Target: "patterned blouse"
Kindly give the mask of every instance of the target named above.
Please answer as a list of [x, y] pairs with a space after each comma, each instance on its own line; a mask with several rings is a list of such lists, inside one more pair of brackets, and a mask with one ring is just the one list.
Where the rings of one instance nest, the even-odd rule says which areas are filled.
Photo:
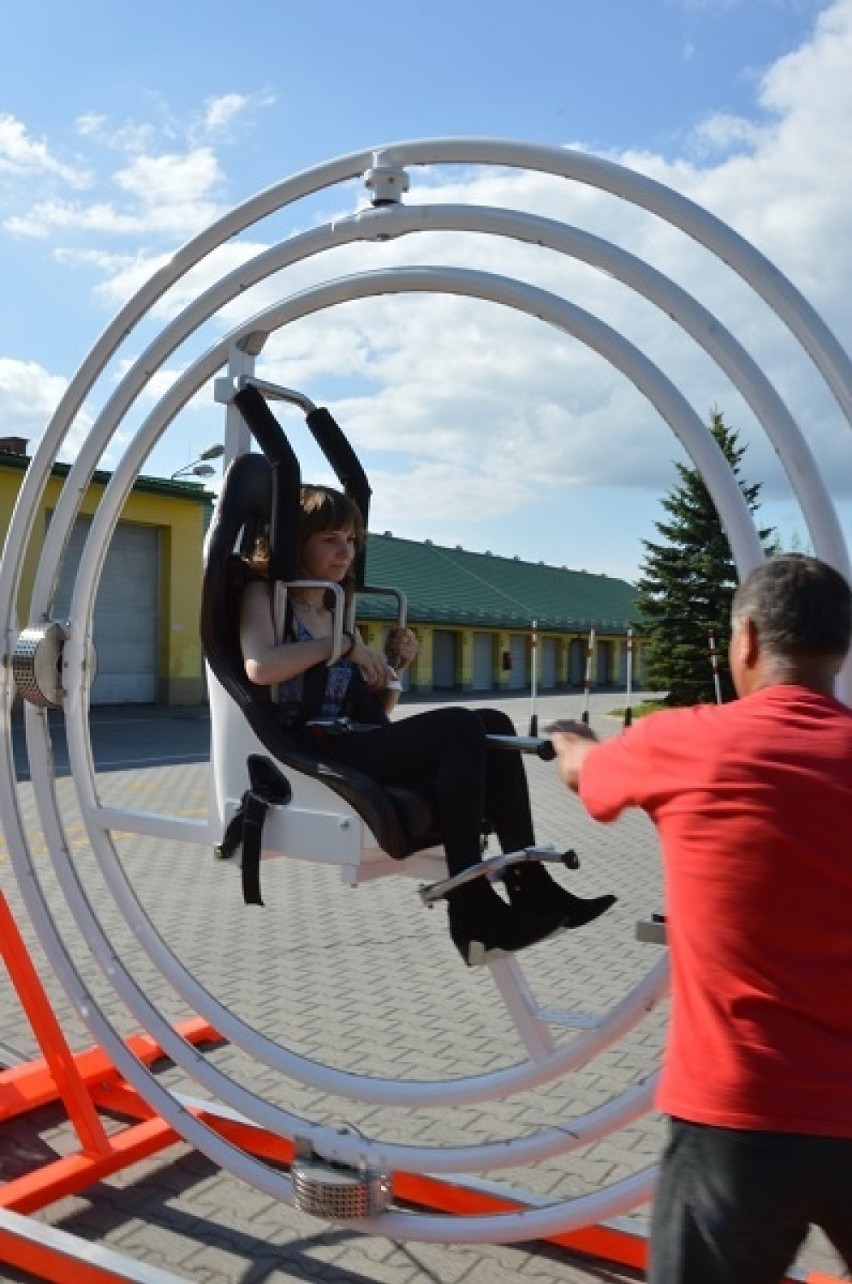
[[[354, 667], [347, 658], [341, 657], [333, 665], [327, 666], [325, 689], [320, 707], [311, 717], [331, 719], [342, 717]], [[304, 674], [300, 674], [279, 684], [277, 700], [284, 722], [288, 724], [297, 720], [303, 715], [303, 700]], [[300, 642], [314, 640], [312, 635], [295, 615], [293, 621], [293, 641]]]

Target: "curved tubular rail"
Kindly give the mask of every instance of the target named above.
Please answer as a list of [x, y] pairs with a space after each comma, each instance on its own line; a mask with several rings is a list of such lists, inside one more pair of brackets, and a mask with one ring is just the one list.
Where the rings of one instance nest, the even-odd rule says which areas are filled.
[[[423, 289], [448, 288], [461, 292], [483, 292], [488, 286], [488, 296], [502, 301], [506, 294], [521, 307], [547, 319], [555, 317], [564, 329], [585, 326], [605, 351], [612, 334], [576, 309], [543, 292], [482, 274], [442, 269], [407, 269], [367, 275], [313, 290], [265, 313], [262, 320], [267, 329], [318, 306], [363, 293], [408, 288], [413, 283]], [[101, 503], [78, 571], [78, 585], [71, 611], [75, 618], [89, 618], [95, 573], [120, 503], [138, 468], [134, 454], [144, 452], [193, 391], [221, 364], [228, 344], [227, 338], [176, 381], [153, 415], [146, 421], [111, 481]], [[675, 421], [690, 450], [699, 456], [705, 442], [713, 442], [704, 426], [646, 359], [625, 343], [612, 343], [619, 364], [637, 377]], [[761, 555], [741, 496], [716, 446], [712, 443], [712, 452], [719, 458], [711, 465], [705, 457], [703, 470], [713, 488], [715, 466], [720, 481], [727, 486], [735, 508], [729, 526], [736, 524], [750, 541], [745, 550], [739, 548], [740, 557], [756, 559]], [[115, 857], [110, 847], [104, 852], [97, 829], [97, 805], [92, 791], [82, 799], [94, 847], [108, 866]], [[84, 794], [85, 745], [80, 741], [80, 721], [72, 719], [70, 745], [77, 784]], [[69, 644], [69, 671], [81, 681], [82, 673], [72, 638]], [[678, 422], [670, 403], [673, 399], [683, 418]], [[77, 695], [82, 697], [82, 687], [78, 684]]]
[[575, 1199], [524, 1210], [514, 1214], [500, 1214], [462, 1218], [457, 1216], [429, 1216], [417, 1213], [391, 1212], [370, 1220], [354, 1221], [346, 1224], [366, 1231], [413, 1242], [492, 1243], [509, 1243], [546, 1238], [552, 1235], [569, 1232], [618, 1215], [649, 1201], [653, 1193], [657, 1168], [653, 1165], [615, 1183]]
[[[849, 561], [840, 527], [808, 447], [786, 407], [760, 370], [730, 334], [697, 302], [662, 275], [630, 255], [589, 234], [534, 216], [480, 207], [386, 207], [335, 225], [333, 232], [337, 244], [429, 229], [484, 231], [530, 241], [579, 258], [627, 284], [666, 312], [710, 354], [740, 391], [773, 442], [801, 504], [816, 553], [849, 575]], [[104, 409], [103, 416], [112, 431], [151, 373], [181, 341], [216, 309], [269, 274], [327, 247], [328, 229], [320, 229], [320, 234], [306, 234], [263, 254], [226, 278], [177, 319], [139, 360]], [[58, 547], [46, 548], [45, 562], [52, 567], [61, 554], [62, 513], [58, 512], [47, 538], [55, 537]], [[95, 461], [85, 463], [82, 453], [78, 465], [87, 471], [66, 488], [72, 498], [85, 485]]]
[[[65, 651], [69, 753], [92, 846], [116, 904], [165, 979], [226, 1034], [269, 1065], [298, 1071], [292, 1077], [367, 1101], [424, 1103], [473, 1102], [531, 1087], [584, 1062], [627, 1030], [666, 992], [666, 964], [662, 959], [601, 1023], [540, 1061], [445, 1084], [386, 1081], [332, 1071], [289, 1053], [247, 1026], [209, 995], [168, 950], [145, 915], [120, 867], [108, 828], [101, 823], [87, 728], [87, 637], [103, 559], [123, 502], [152, 446], [192, 394], [225, 363], [231, 340], [259, 328], [275, 329], [337, 303], [381, 293], [440, 291], [485, 299], [529, 313], [580, 339], [628, 377], [674, 429], [708, 485], [726, 528], [741, 575], [763, 557], [746, 506], [710, 433], [672, 383], [625, 339], [582, 310], [549, 292], [493, 275], [438, 266], [373, 272], [316, 287], [261, 313], [190, 365], [134, 437], [105, 492], [80, 564], [72, 604], [74, 627]], [[125, 306], [98, 340], [67, 389], [24, 478], [10, 525], [0, 575], [0, 604], [9, 652], [16, 628], [16, 594], [35, 515], [58, 450], [88, 394], [125, 338], [159, 298], [214, 249], [261, 219], [313, 193], [360, 177], [372, 165], [474, 164], [538, 170], [598, 188], [653, 213], [700, 243], [746, 281], [788, 327], [827, 384], [846, 418], [852, 421], [852, 364], [830, 331], [793, 286], [760, 253], [718, 219], [655, 181], [584, 153], [501, 140], [458, 139], [403, 142], [346, 156], [303, 172], [253, 197], [182, 248]], [[35, 581], [31, 619], [48, 619], [60, 567], [78, 507], [98, 460], [133, 402], [168, 355], [238, 293], [273, 272], [339, 245], [429, 229], [483, 231], [543, 245], [608, 272], [664, 310], [703, 347], [740, 390], [774, 443], [803, 508], [817, 553], [848, 574], [848, 554], [815, 464], [785, 405], [745, 351], [695, 300], [653, 269], [593, 236], [532, 215], [473, 207], [393, 206], [375, 209], [292, 238], [248, 262], [203, 294], [152, 342], [107, 400], [69, 473], [51, 522]], [[495, 1149], [512, 1148], [511, 1164], [557, 1153], [621, 1126], [646, 1106], [651, 1084], [640, 1084], [579, 1119], [516, 1141], [442, 1151], [344, 1138], [264, 1103], [219, 1072], [174, 1034], [126, 970], [90, 904], [69, 851], [53, 780], [47, 717], [28, 705], [25, 723], [42, 828], [65, 897], [108, 982], [187, 1074], [273, 1129], [300, 1127], [328, 1157], [348, 1162], [413, 1159], [435, 1171], [456, 1171], [476, 1160], [497, 1168]], [[51, 911], [24, 833], [11, 752], [11, 677], [7, 663], [3, 691], [4, 760], [0, 768], [0, 803], [16, 876], [45, 952], [76, 1009], [120, 1070], [175, 1129], [222, 1167], [279, 1199], [291, 1198], [289, 1181], [224, 1141], [187, 1111], [128, 1051], [78, 973]], [[458, 1219], [389, 1214], [357, 1227], [401, 1238], [466, 1242], [522, 1239], [573, 1228], [633, 1206], [651, 1193], [653, 1169], [591, 1195], [540, 1209], [460, 1223]]]
[[[529, 1090], [581, 1066], [617, 1041], [664, 998], [668, 985], [667, 959], [662, 958], [594, 1029], [585, 1030], [544, 1059], [474, 1076], [446, 1081], [411, 1081], [385, 1080], [334, 1069], [291, 1052], [253, 1029], [220, 1003], [172, 955], [141, 907], [118, 860], [103, 859], [108, 853], [97, 853], [105, 879], [117, 906], [155, 966], [192, 1009], [208, 1020], [226, 1038], [278, 1073], [323, 1091], [369, 1103], [411, 1107], [474, 1103]], [[152, 1012], [147, 995], [141, 993], [111, 943], [78, 882], [79, 875], [73, 863], [63, 862], [56, 872], [77, 922], [105, 974], [135, 1017], [166, 1047], [173, 1059], [229, 1105], [264, 1126], [291, 1136], [290, 1126], [274, 1108], [268, 1112], [238, 1086], [233, 1094], [230, 1082], [219, 1070], [201, 1061], [192, 1045], [182, 1048], [158, 1013]], [[462, 1160], [462, 1170], [470, 1165]]]
[[[31, 531], [31, 519], [57, 450], [86, 393], [123, 339], [161, 295], [216, 247], [272, 213], [329, 186], [361, 176], [372, 165], [390, 162], [400, 165], [463, 164], [497, 165], [545, 172], [599, 188], [659, 216], [706, 247], [746, 281], [785, 322], [819, 370], [847, 418], [852, 422], [852, 363], [822, 319], [777, 268], [736, 232], [693, 202], [656, 181], [611, 162], [581, 152], [514, 141], [464, 138], [402, 141], [347, 155], [300, 173], [252, 197], [178, 251], [123, 308], [89, 354], [63, 397], [25, 478], [10, 526], [14, 556], [7, 571], [17, 579], [23, 546]], [[0, 608], [4, 599], [4, 586], [0, 575]]]
[[[280, 1201], [292, 1203], [291, 1181], [226, 1141], [177, 1100], [128, 1049], [122, 1038], [98, 1007], [56, 932], [56, 925], [37, 889], [36, 869], [30, 863], [28, 880], [22, 885], [25, 902], [40, 939], [47, 944], [48, 959], [80, 1015], [100, 1045], [110, 1056], [119, 1071], [179, 1134], [224, 1169]], [[649, 1197], [653, 1183], [654, 1169], [648, 1169], [589, 1195], [523, 1212], [473, 1218], [457, 1224], [456, 1218], [394, 1213], [350, 1223], [361, 1230], [427, 1242], [454, 1239], [458, 1242], [510, 1242], [566, 1231], [635, 1206]], [[347, 1164], [376, 1163], [415, 1153], [416, 1148], [382, 1146], [325, 1129], [312, 1128], [306, 1135], [321, 1153]], [[553, 1146], [545, 1152], [553, 1155], [596, 1138], [592, 1130], [585, 1136], [562, 1132], [563, 1147]], [[181, 1040], [167, 1023], [162, 1023], [166, 1040], [163, 1046], [167, 1055], [181, 1057]], [[155, 1018], [146, 1028], [152, 1033], [161, 1028], [159, 1014], [154, 1008]], [[65, 891], [75, 900], [74, 873]], [[0, 802], [9, 801], [3, 797], [4, 781], [0, 778]], [[441, 1172], [460, 1171], [451, 1165], [442, 1166]], [[112, 967], [121, 968], [120, 960], [112, 954]], [[196, 1048], [195, 1059], [203, 1064], [205, 1058]], [[74, 869], [69, 852], [66, 869]], [[470, 1148], [484, 1154], [488, 1147]], [[278, 1111], [292, 1123], [297, 1119]], [[435, 1158], [424, 1148], [419, 1153]], [[498, 1143], [504, 1149], [514, 1143]]]
[[[584, 233], [536, 218], [503, 211], [452, 209], [446, 218], [442, 207], [425, 207], [419, 210], [392, 207], [356, 216], [367, 224], [367, 233], [377, 234], [376, 225], [390, 222], [395, 234], [417, 229], [425, 215], [431, 227], [440, 219], [442, 226], [479, 226], [571, 252], [582, 258], [627, 281], [646, 297], [658, 297], [660, 305], [702, 342], [722, 366], [732, 372], [721, 354], [712, 352], [714, 339], [726, 335], [706, 313], [702, 333], [679, 311], [679, 300], [689, 298], [662, 277], [627, 255]], [[802, 503], [817, 553], [842, 569], [848, 562], [839, 528], [806, 447], [785, 408], [752, 362], [749, 381], [762, 380], [762, 397], [774, 399], [763, 412], [750, 392], [751, 383], [741, 378], [734, 380], [771, 434], [772, 426], [788, 425], [787, 443], [772, 437]], [[200, 316], [208, 314], [225, 295], [229, 298], [249, 284], [245, 270], [232, 274], [230, 289], [223, 282], [178, 319], [140, 359], [136, 369], [143, 371], [143, 383], [156, 363], [156, 348], [161, 348], [161, 358], [179, 342], [178, 329], [185, 334]], [[253, 260], [251, 280], [260, 279], [262, 275], [300, 257], [292, 241]], [[303, 239], [303, 254], [320, 252], [316, 237], [312, 233]], [[56, 566], [61, 548], [47, 550], [41, 566]], [[80, 478], [64, 491], [59, 503], [83, 489]], [[61, 520], [53, 521], [48, 537], [63, 537]], [[345, 224], [337, 224], [335, 230], [338, 235]], [[129, 388], [129, 380], [123, 381], [122, 390]], [[790, 447], [790, 429], [795, 436]], [[116, 404], [116, 418], [122, 412]], [[630, 271], [622, 271], [626, 262]]]
[[[622, 1127], [649, 1109], [654, 1085], [651, 1079], [581, 1117], [526, 1137], [476, 1146], [434, 1147], [372, 1141], [357, 1134], [344, 1134], [326, 1126], [316, 1125], [261, 1098], [223, 1073], [172, 1028], [145, 992], [137, 985], [90, 906], [76, 864], [67, 851], [55, 870], [65, 899], [78, 924], [84, 925], [92, 954], [129, 1010], [173, 1062], [225, 1104], [259, 1126], [279, 1136], [304, 1138], [324, 1157], [355, 1166], [365, 1162], [378, 1168], [403, 1169], [418, 1172], [467, 1172], [473, 1167], [500, 1168], [564, 1153], [609, 1134], [613, 1126]], [[26, 856], [27, 907], [37, 928], [48, 958], [91, 1033], [141, 1095], [152, 1104], [149, 1089], [155, 1076], [128, 1051], [122, 1039], [95, 1003], [65, 947], [42, 893], [32, 860]], [[518, 1085], [511, 1070], [485, 1078], [503, 1080], [504, 1094], [553, 1078], [551, 1072]], [[443, 1085], [443, 1097], [428, 1102], [433, 1105], [458, 1101], [452, 1085]], [[386, 1104], [409, 1104], [405, 1083], [396, 1085], [400, 1092]], [[621, 1004], [623, 1021], [619, 1034], [635, 1025], [627, 1005]], [[322, 1089], [335, 1090], [322, 1073], [307, 1081]], [[665, 988], [665, 959], [655, 966], [659, 987]], [[560, 1058], [566, 1070], [572, 1067], [569, 1047]], [[286, 1061], [280, 1069], [294, 1078]], [[574, 1065], [583, 1064], [574, 1047]]]
[[[842, 534], [808, 448], [786, 408], [751, 359], [705, 310], [666, 278], [629, 255], [585, 233], [533, 216], [480, 208], [427, 206], [422, 208], [392, 207], [357, 216], [370, 238], [402, 234], [427, 227], [491, 231], [534, 242], [579, 257], [627, 283], [664, 310], [705, 347], [738, 387], [773, 441], [802, 505], [816, 552], [849, 575], [849, 563]], [[133, 389], [128, 375], [105, 409], [106, 421], [117, 423], [130, 401], [149, 377], [152, 369], [210, 312], [268, 274], [327, 247], [328, 229], [320, 229], [321, 236], [306, 234], [256, 258], [209, 291], [169, 327], [136, 364], [135, 371], [143, 376]], [[83, 488], [95, 465], [81, 454], [78, 465], [86, 471], [62, 492], [73, 497]], [[334, 225], [335, 243], [357, 239], [356, 220]], [[61, 554], [61, 547], [46, 549], [45, 564], [55, 567]], [[59, 512], [47, 536], [61, 540], [63, 523]], [[387, 220], [393, 232], [380, 231]]]
[[[375, 273], [320, 287], [268, 311], [262, 317], [263, 328], [272, 329], [310, 311], [368, 293], [414, 288], [476, 294], [528, 310], [571, 332], [579, 331], [635, 380], [679, 431], [689, 450], [703, 462], [710, 489], [727, 490], [729, 523], [740, 558], [758, 560], [761, 554], [741, 494], [704, 425], [660, 373], [630, 345], [578, 309], [545, 292], [485, 274], [443, 269], [409, 269]], [[192, 393], [223, 364], [232, 335], [202, 357], [178, 379], [137, 434], [107, 488], [81, 559], [72, 609], [72, 618], [90, 619], [95, 586], [105, 548], [124, 498], [149, 447]], [[80, 717], [69, 717], [69, 751], [93, 848], [109, 881], [117, 866], [114, 848], [97, 823], [97, 802], [91, 782], [88, 744]], [[77, 653], [73, 634], [68, 645], [69, 715], [83, 708], [85, 692], [83, 654]], [[554, 1070], [560, 1064], [555, 1055], [544, 1059], [533, 1068], [485, 1078], [489, 1086], [504, 1092]], [[160, 969], [170, 968], [169, 979], [203, 1016], [209, 1008], [193, 979], [173, 960], [160, 956]], [[435, 1101], [446, 1097], [446, 1085], [391, 1084], [394, 1099], [407, 1092], [414, 1101], [429, 1093]], [[608, 1038], [608, 1023], [604, 1021], [599, 1029], [584, 1033], [572, 1046], [592, 1055]], [[478, 1095], [483, 1089], [483, 1081], [472, 1086], [457, 1082], [453, 1086], [454, 1099], [463, 1100], [467, 1089]], [[94, 924], [91, 920], [80, 928], [88, 939], [93, 940]], [[340, 1073], [338, 1092], [356, 1083]], [[223, 1014], [215, 1006], [210, 1019], [221, 1027]], [[246, 1104], [233, 1098], [228, 1103], [241, 1110]], [[126, 1002], [142, 1001], [131, 993], [123, 996]], [[258, 318], [239, 332], [257, 328]], [[364, 1083], [357, 1081], [358, 1096], [363, 1097]], [[114, 968], [114, 961], [105, 959], [105, 969]], [[317, 1067], [306, 1070], [311, 1082]], [[249, 1046], [253, 1046], [254, 1032], [248, 1031]], [[130, 922], [139, 922], [127, 906]], [[383, 1092], [387, 1086], [380, 1083], [374, 1087]], [[713, 443], [708, 460], [707, 443]], [[223, 1095], [230, 1090], [220, 1084]]]

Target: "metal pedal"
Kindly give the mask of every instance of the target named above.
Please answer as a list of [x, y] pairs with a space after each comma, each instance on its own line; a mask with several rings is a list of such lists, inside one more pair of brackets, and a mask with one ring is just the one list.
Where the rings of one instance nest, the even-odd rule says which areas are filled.
[[455, 875], [420, 887], [419, 894], [424, 905], [430, 906], [453, 891], [481, 877], [494, 881], [503, 876], [508, 869], [516, 865], [537, 861], [545, 863], [562, 862], [568, 869], [578, 869], [580, 863], [576, 852], [570, 849], [560, 854], [551, 846], [531, 847], [519, 851], [500, 854], [484, 859]]

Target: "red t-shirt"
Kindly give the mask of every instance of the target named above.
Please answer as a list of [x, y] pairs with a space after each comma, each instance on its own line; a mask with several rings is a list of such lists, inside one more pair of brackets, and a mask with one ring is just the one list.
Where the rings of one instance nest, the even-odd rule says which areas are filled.
[[615, 739], [594, 747], [581, 766], [579, 792], [586, 809], [599, 821], [613, 820], [627, 805], [643, 808], [655, 823], [661, 840], [665, 872], [667, 927], [672, 967], [672, 1007], [666, 1061], [656, 1104], [666, 1113], [695, 1122], [744, 1129], [761, 1129], [852, 1137], [852, 709], [805, 686], [768, 687], [731, 704], [662, 712], [643, 719]]

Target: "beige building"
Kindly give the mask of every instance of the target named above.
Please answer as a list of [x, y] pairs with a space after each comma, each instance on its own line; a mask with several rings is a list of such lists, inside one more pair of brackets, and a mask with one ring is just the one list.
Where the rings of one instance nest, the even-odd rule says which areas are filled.
[[[110, 543], [95, 604], [93, 632], [98, 667], [91, 700], [99, 704], [144, 703], [193, 704], [205, 699], [198, 625], [201, 593], [203, 539], [214, 498], [200, 483], [138, 477]], [[85, 496], [62, 567], [53, 614], [58, 621], [68, 617], [74, 576], [91, 520], [110, 474], [96, 472]], [[23, 567], [18, 616], [22, 628], [29, 624], [29, 602], [42, 544], [38, 535], [46, 530], [69, 467], [58, 463], [52, 470]], [[5, 534], [29, 458], [23, 453], [27, 443], [8, 438], [0, 444], [0, 530]]]
[[[389, 533], [368, 536], [367, 583], [401, 589], [407, 596], [408, 620], [419, 638], [419, 659], [405, 677], [406, 687], [417, 694], [529, 690], [534, 678], [539, 690], [582, 690], [588, 671], [592, 687], [625, 687], [630, 664], [634, 686], [642, 684], [642, 642], [629, 634], [635, 607], [633, 586], [611, 577], [396, 538]], [[95, 606], [93, 628], [98, 670], [92, 691], [93, 704], [147, 703], [192, 704], [206, 700], [198, 624], [201, 600], [203, 541], [215, 497], [201, 483], [138, 477], [110, 542]], [[96, 471], [83, 502], [60, 575], [53, 618], [68, 617], [74, 576], [92, 516], [110, 476]], [[7, 528], [28, 459], [25, 440], [0, 440], [0, 532]], [[367, 643], [380, 646], [392, 619], [392, 599], [374, 596], [360, 600], [358, 618]], [[35, 523], [35, 532], [45, 532], [69, 467], [56, 464]], [[22, 628], [29, 622], [29, 601], [41, 543], [33, 538], [24, 563], [19, 613]]]

